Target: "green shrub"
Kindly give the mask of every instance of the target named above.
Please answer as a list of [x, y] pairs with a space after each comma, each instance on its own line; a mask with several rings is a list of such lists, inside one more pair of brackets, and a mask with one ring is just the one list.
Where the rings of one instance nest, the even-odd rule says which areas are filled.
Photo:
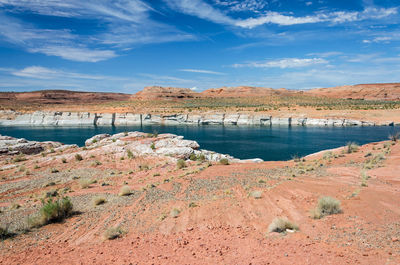
[[133, 159], [134, 157], [134, 156], [131, 150], [127, 150], [127, 156], [129, 159]]
[[50, 223], [57, 222], [61, 221], [72, 214], [73, 207], [72, 203], [68, 197], [64, 197], [54, 200], [49, 198], [46, 203], [43, 199], [42, 202], [42, 206], [39, 211], [39, 215], [32, 219], [30, 223], [32, 227], [39, 227]]
[[195, 161], [197, 160], [197, 156], [193, 153], [192, 153], [189, 158], [190, 160]]
[[155, 150], [155, 144], [153, 142], [150, 147], [152, 150]]
[[269, 226], [268, 229], [269, 232], [273, 232], [284, 233], [288, 231], [286, 230], [291, 230], [295, 231], [299, 230], [299, 227], [294, 223], [290, 221], [286, 218], [275, 218]]
[[177, 162], [177, 168], [180, 169], [185, 168], [187, 166], [185, 161], [183, 159], [179, 159]]
[[229, 160], [227, 158], [223, 158], [221, 159], [220, 159], [219, 163], [223, 165], [229, 165]]
[[76, 160], [78, 161], [82, 161], [83, 159], [83, 158], [80, 154], [76, 154], [75, 157]]
[[337, 214], [342, 212], [341, 205], [340, 201], [334, 198], [327, 196], [323, 196], [325, 197], [321, 197], [318, 201], [317, 207], [313, 210], [311, 214], [312, 218], [317, 219], [319, 219], [323, 217], [328, 215]]

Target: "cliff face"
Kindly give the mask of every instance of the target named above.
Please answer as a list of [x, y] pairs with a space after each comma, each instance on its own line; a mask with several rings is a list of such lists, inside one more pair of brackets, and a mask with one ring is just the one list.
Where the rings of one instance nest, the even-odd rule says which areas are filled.
[[189, 114], [158, 115], [150, 114], [118, 113], [60, 112], [39, 112], [21, 114], [9, 111], [0, 111], [0, 125], [5, 126], [30, 125], [60, 126], [77, 125], [130, 125], [153, 124], [176, 125], [176, 124], [199, 125], [267, 125], [304, 126], [308, 125], [313, 126], [363, 126], [386, 125], [394, 125], [394, 122], [385, 122], [377, 124], [373, 122], [347, 119], [319, 119], [303, 117], [274, 117], [264, 114], [245, 114], [239, 113], [229, 114], [223, 113]]
[[343, 86], [328, 88], [322, 88], [314, 89], [304, 92], [316, 96], [329, 97], [327, 98], [350, 99], [377, 100], [392, 100], [390, 101], [400, 100], [400, 83], [384, 83], [380, 84], [362, 84], [351, 86]]

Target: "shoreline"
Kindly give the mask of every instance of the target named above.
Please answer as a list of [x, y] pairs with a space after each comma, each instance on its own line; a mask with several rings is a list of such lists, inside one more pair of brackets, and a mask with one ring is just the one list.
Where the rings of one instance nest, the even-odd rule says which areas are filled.
[[174, 114], [170, 115], [126, 113], [102, 113], [80, 112], [37, 111], [32, 113], [21, 113], [13, 111], [0, 111], [0, 126], [77, 126], [84, 125], [107, 126], [149, 125], [255, 125], [270, 126], [274, 125], [297, 126], [333, 126], [337, 127], [356, 126], [394, 126], [399, 124], [392, 121], [380, 122], [375, 122], [363, 120], [358, 120], [342, 118], [334, 119], [326, 119], [307, 117], [274, 117], [268, 114], [218, 113], [186, 114]]

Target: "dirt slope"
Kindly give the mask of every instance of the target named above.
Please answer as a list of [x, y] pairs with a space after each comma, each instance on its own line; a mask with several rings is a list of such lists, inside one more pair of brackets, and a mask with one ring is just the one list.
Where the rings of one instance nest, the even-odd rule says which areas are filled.
[[[0, 245], [0, 264], [224, 264], [400, 264], [400, 256], [400, 143], [388, 142], [367, 144], [351, 154], [344, 147], [309, 156], [305, 160], [254, 164], [210, 165], [206, 162], [196, 161], [188, 162], [188, 167], [178, 169], [169, 157], [140, 157], [128, 158], [126, 154], [109, 152], [100, 148], [85, 150], [74, 148], [61, 152], [48, 152], [44, 155], [26, 156], [27, 161], [15, 162], [5, 158], [0, 161], [0, 190], [1, 224], [11, 221], [10, 230], [22, 226], [26, 217], [38, 211], [40, 204], [38, 200], [44, 193], [55, 190], [71, 197], [77, 214], [60, 223], [52, 224], [37, 228], [4, 241]], [[328, 216], [321, 219], [311, 219], [310, 212], [316, 205], [318, 198], [325, 195], [335, 197], [341, 201], [342, 213]], [[268, 232], [268, 226], [275, 217], [286, 217], [300, 226], [298, 232], [281, 234]], [[108, 228], [118, 226], [126, 233], [114, 240], [103, 240], [102, 235]], [[130, 196], [117, 196], [122, 185], [128, 185], [133, 192]], [[80, 188], [79, 180], [88, 178], [97, 180], [87, 188]], [[106, 204], [94, 206], [91, 200], [97, 196], [106, 197]], [[83, 154], [83, 160], [79, 161], [73, 158], [77, 152]], [[258, 199], [251, 195], [256, 191], [260, 191], [262, 195]], [[178, 215], [170, 215], [173, 209], [179, 209]], [[152, 138], [142, 140], [151, 143]], [[59, 162], [66, 157], [66, 163]], [[26, 171], [18, 170], [23, 166]]]

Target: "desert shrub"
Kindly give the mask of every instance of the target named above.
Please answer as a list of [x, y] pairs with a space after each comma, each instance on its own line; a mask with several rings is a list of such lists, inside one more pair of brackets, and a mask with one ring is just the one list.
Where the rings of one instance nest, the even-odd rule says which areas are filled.
[[121, 187], [119, 194], [119, 196], [127, 196], [132, 194], [132, 192], [129, 186], [125, 186]]
[[127, 156], [129, 159], [133, 159], [134, 157], [134, 156], [131, 150], [127, 150]]
[[197, 156], [197, 160], [200, 161], [205, 161], [206, 159], [205, 155], [204, 154], [200, 154]]
[[153, 142], [150, 147], [152, 150], [155, 150], [155, 144]]
[[249, 196], [254, 198], [256, 199], [260, 199], [262, 196], [262, 191], [261, 191], [256, 190], [251, 192], [250, 191]]
[[0, 240], [4, 240], [13, 236], [14, 234], [9, 231], [8, 227], [1, 227], [0, 225]]
[[171, 210], [170, 215], [172, 218], [177, 218], [179, 216], [180, 212], [180, 210], [176, 208], [175, 208]]
[[78, 161], [82, 161], [83, 159], [83, 158], [80, 154], [76, 154], [75, 157], [76, 160]]
[[337, 214], [342, 212], [341, 205], [340, 201], [334, 198], [327, 196], [323, 196], [325, 197], [321, 197], [318, 201], [317, 207], [313, 210], [311, 214], [313, 219], [319, 219], [323, 217], [328, 215]]
[[288, 230], [292, 230], [296, 231], [299, 230], [299, 227], [294, 223], [288, 220], [287, 218], [283, 218], [279, 217], [280, 218], [275, 218], [269, 226], [268, 229], [269, 232], [274, 232], [283, 233], [287, 231]]
[[103, 234], [103, 238], [106, 240], [112, 240], [117, 238], [121, 236], [123, 233], [122, 229], [119, 227], [113, 227], [106, 229], [106, 230]]
[[220, 159], [219, 163], [223, 165], [229, 165], [229, 160], [227, 158], [223, 158], [221, 159]]
[[80, 179], [79, 182], [80, 187], [83, 189], [89, 188], [91, 184], [95, 183], [96, 181], [92, 179], [84, 178], [85, 179]]
[[346, 148], [346, 152], [349, 154], [355, 152], [357, 152], [359, 148], [359, 147], [356, 143], [352, 142], [348, 142], [350, 143], [347, 143]]
[[55, 200], [51, 199], [48, 199], [47, 202], [44, 200], [42, 200], [42, 206], [39, 211], [39, 215], [32, 219], [30, 219], [30, 223], [32, 227], [39, 227], [50, 223], [57, 222], [61, 221], [72, 214], [73, 207], [72, 203], [68, 197], [64, 197]]
[[52, 168], [51, 171], [51, 173], [57, 173], [60, 171], [58, 169], [54, 168]]
[[105, 203], [106, 201], [107, 200], [103, 197], [101, 196], [97, 196], [93, 198], [92, 202], [94, 206], [100, 205]]
[[189, 158], [190, 160], [195, 161], [197, 160], [197, 156], [193, 153], [192, 153]]
[[16, 156], [13, 160], [15, 162], [19, 162], [26, 161], [27, 160], [23, 154], [20, 154]]
[[177, 162], [177, 168], [180, 169], [185, 168], [187, 166], [185, 161], [183, 159], [179, 159]]
[[63, 158], [61, 159], [62, 163], [67, 163], [67, 162], [66, 158]]
[[400, 132], [399, 132], [389, 135], [389, 139], [394, 142], [398, 142], [396, 141], [399, 140], [400, 136]]
[[188, 206], [190, 207], [188, 208], [194, 208], [198, 206], [195, 202], [190, 202]]

